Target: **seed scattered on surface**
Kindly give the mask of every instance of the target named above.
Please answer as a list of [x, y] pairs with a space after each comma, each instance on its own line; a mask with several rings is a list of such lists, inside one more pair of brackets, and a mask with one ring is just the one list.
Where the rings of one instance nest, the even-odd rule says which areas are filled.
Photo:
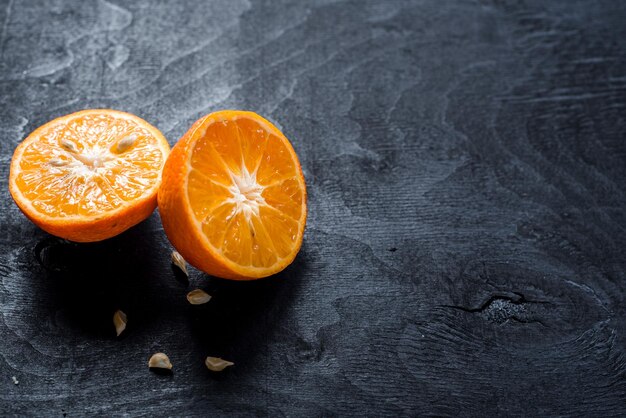
[[67, 164], [68, 164], [68, 162], [60, 159], [59, 158], [55, 158], [49, 161], [50, 166], [51, 165], [57, 167], [63, 166]]
[[207, 357], [205, 361], [205, 364], [208, 369], [212, 371], [216, 371], [216, 372], [224, 370], [227, 367], [232, 366], [235, 364], [233, 362], [227, 361], [220, 358], [214, 357]]
[[12, 380], [15, 385], [19, 385], [19, 381], [17, 380], [16, 376], [12, 376]]
[[163, 353], [159, 352], [152, 355], [150, 359], [148, 364], [149, 368], [166, 369], [171, 370], [173, 366], [172, 365], [167, 355]]
[[127, 316], [123, 311], [119, 310], [117, 310], [114, 314], [113, 319], [113, 323], [114, 323], [117, 335], [118, 337], [125, 330], [127, 323]]
[[138, 137], [134, 134], [130, 134], [118, 142], [116, 148], [116, 152], [119, 153], [125, 152], [127, 150], [134, 144]]
[[75, 146], [71, 141], [64, 139], [61, 142], [61, 146], [66, 150], [70, 152], [76, 152], [77, 150]]
[[186, 263], [183, 257], [177, 251], [173, 251], [171, 255], [171, 259], [173, 264], [179, 268], [184, 274], [188, 276], [188, 272]]
[[193, 290], [187, 294], [187, 299], [191, 305], [198, 305], [206, 303], [210, 301], [211, 299], [211, 295], [207, 294], [207, 293], [200, 289], [197, 289]]

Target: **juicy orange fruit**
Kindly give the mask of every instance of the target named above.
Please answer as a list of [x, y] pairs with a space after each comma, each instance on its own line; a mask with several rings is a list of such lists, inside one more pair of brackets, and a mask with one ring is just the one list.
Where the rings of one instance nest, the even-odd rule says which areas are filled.
[[209, 274], [224, 278], [245, 280], [269, 276], [282, 270], [293, 261], [301, 246], [306, 220], [306, 186], [298, 158], [287, 138], [271, 123], [255, 113], [228, 110], [212, 113], [198, 120], [173, 148], [163, 170], [163, 179], [158, 196], [159, 208], [165, 232], [174, 246], [189, 263]]
[[11, 163], [9, 183], [12, 196], [19, 207], [28, 218], [40, 227], [51, 234], [77, 242], [99, 241], [116, 235], [145, 219], [154, 211], [157, 201], [156, 196], [161, 180], [161, 171], [169, 152], [169, 145], [161, 133], [155, 128], [137, 116], [113, 110], [102, 109], [82, 111], [55, 119], [32, 132], [15, 150]]

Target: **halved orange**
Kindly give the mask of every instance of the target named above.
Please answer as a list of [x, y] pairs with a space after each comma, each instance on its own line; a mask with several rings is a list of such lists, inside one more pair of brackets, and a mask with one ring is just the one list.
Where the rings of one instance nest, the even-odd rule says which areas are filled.
[[173, 148], [164, 168], [163, 179], [158, 195], [159, 209], [164, 229], [171, 243], [189, 263], [209, 274], [224, 278], [245, 280], [265, 277], [281, 271], [293, 261], [301, 246], [306, 220], [306, 186], [298, 158], [288, 139], [271, 123], [253, 112], [226, 110], [210, 114], [197, 121]]
[[161, 180], [161, 171], [169, 152], [169, 145], [161, 133], [141, 118], [127, 113], [106, 109], [82, 111], [55, 119], [36, 129], [16, 148], [11, 162], [9, 182], [11, 194], [22, 212], [34, 223], [51, 234], [77, 242], [89, 242], [102, 240], [116, 235], [145, 219], [154, 211], [157, 202], [156, 196]]

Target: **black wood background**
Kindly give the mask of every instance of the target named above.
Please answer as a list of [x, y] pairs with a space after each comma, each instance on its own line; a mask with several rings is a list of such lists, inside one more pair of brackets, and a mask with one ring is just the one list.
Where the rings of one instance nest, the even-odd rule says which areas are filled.
[[[244, 416], [626, 416], [626, 1], [535, 0], [305, 1], [280, 0], [158, 1], [1, 0], [0, 17], [0, 415], [81, 416], [97, 415]], [[171, 249], [156, 215], [117, 238], [88, 246], [64, 242], [37, 229], [18, 211], [7, 191], [8, 167], [14, 148], [34, 128], [55, 117], [82, 109], [108, 107], [136, 113], [161, 129], [172, 145], [200, 115], [223, 108], [251, 109], [274, 120], [294, 144], [303, 165], [309, 192], [309, 220], [302, 250], [294, 264], [278, 276], [253, 283], [237, 283], [211, 278], [193, 269], [188, 284], [175, 275], [168, 260]], [[154, 351], [166, 351], [174, 365], [173, 375], [156, 375], [147, 369], [147, 360]], [[237, 364], [222, 374], [212, 374], [202, 364], [206, 355], [221, 356]], [[184, 298], [187, 291], [200, 286], [215, 297], [207, 306], [190, 306]], [[128, 330], [117, 339], [110, 318], [118, 307], [128, 313]]]

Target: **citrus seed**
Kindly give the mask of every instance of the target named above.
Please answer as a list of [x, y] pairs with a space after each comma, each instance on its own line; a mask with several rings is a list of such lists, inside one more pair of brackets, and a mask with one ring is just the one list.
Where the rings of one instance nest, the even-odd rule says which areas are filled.
[[68, 162], [60, 159], [59, 158], [55, 158], [51, 160], [50, 159], [49, 164], [55, 167], [58, 167], [63, 166], [68, 164]]
[[170, 361], [167, 355], [163, 353], [159, 352], [152, 355], [150, 359], [148, 364], [149, 368], [166, 369], [171, 370], [173, 366]]
[[225, 369], [227, 367], [232, 366], [235, 364], [233, 362], [227, 361], [220, 358], [214, 357], [207, 357], [205, 361], [205, 364], [208, 369], [212, 371], [221, 371]]
[[188, 276], [188, 272], [186, 263], [183, 257], [177, 251], [173, 251], [171, 255], [171, 259], [172, 263], [180, 269], [184, 274]]
[[119, 153], [125, 152], [127, 150], [134, 144], [137, 138], [138, 137], [134, 134], [130, 134], [132, 135], [127, 136], [118, 142], [116, 148], [116, 152]]
[[123, 311], [119, 310], [117, 310], [114, 314], [113, 319], [113, 323], [114, 323], [117, 335], [118, 337], [125, 330], [127, 322], [127, 316]]
[[61, 146], [67, 151], [72, 152], [76, 152], [77, 150], [75, 146], [71, 141], [64, 139], [61, 142]]
[[211, 296], [202, 290], [200, 289], [197, 289], [193, 290], [187, 294], [187, 300], [193, 305], [197, 305], [204, 304], [210, 301], [211, 300]]

